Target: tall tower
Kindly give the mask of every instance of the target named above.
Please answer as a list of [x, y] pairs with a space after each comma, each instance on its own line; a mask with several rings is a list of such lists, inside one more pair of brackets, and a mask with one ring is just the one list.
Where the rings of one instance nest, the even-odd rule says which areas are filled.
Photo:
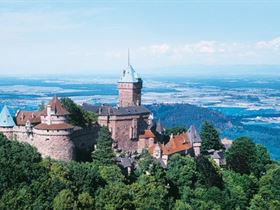
[[123, 70], [123, 73], [121, 78], [118, 83], [119, 99], [119, 107], [138, 106], [142, 105], [141, 104], [141, 98], [142, 80], [137, 74], [133, 68], [130, 63], [130, 58], [129, 49], [128, 51], [128, 64], [127, 68]]

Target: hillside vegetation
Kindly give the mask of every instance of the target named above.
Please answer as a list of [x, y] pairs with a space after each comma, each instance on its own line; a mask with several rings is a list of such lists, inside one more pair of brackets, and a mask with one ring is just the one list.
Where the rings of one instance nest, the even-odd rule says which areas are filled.
[[[280, 209], [280, 165], [276, 162], [271, 161], [268, 152], [263, 146], [257, 145], [245, 137], [236, 140], [226, 154], [227, 165], [223, 168], [218, 167], [213, 160], [203, 156], [196, 158], [189, 156], [173, 155], [166, 169], [162, 168], [158, 161], [152, 158], [148, 153], [144, 153], [136, 159], [135, 169], [130, 175], [116, 164], [115, 157], [111, 147], [112, 141], [108, 129], [104, 127], [100, 129], [96, 150], [92, 154], [92, 162], [63, 162], [46, 159], [42, 159], [39, 153], [30, 145], [8, 140], [0, 134], [0, 209], [53, 209], [57, 210], [84, 209], [105, 209], [109, 210], [118, 209], [141, 209], [146, 210], [150, 209], [199, 210], [218, 210], [241, 209], [260, 210], [269, 209], [273, 210]], [[203, 137], [206, 141], [205, 147], [211, 147], [216, 139], [212, 137], [213, 128], [210, 134]], [[205, 128], [203, 132], [208, 132]]]

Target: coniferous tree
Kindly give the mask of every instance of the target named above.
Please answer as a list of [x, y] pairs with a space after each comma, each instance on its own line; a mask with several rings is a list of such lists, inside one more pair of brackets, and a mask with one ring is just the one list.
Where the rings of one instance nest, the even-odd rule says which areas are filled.
[[227, 150], [226, 155], [226, 162], [228, 167], [236, 172], [243, 174], [247, 174], [254, 173], [258, 163], [257, 162], [257, 152], [256, 147], [252, 140], [246, 137], [242, 137], [235, 140], [230, 148]]
[[201, 149], [202, 153], [207, 153], [207, 149], [208, 150], [212, 149], [219, 150], [224, 148], [220, 141], [219, 133], [218, 132], [214, 127], [213, 125], [206, 121], [203, 125], [201, 130], [200, 135], [202, 140]]
[[93, 151], [92, 156], [93, 162], [97, 164], [98, 165], [110, 165], [114, 163], [115, 161], [115, 155], [112, 148], [112, 144], [113, 140], [112, 141], [111, 135], [108, 129], [109, 128], [102, 126], [104, 127], [101, 127], [98, 133], [98, 135], [96, 147], [95, 151]]

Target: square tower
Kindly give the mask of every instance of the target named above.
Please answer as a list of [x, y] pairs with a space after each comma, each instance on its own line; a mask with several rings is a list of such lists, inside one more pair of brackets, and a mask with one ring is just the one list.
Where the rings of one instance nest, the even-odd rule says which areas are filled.
[[141, 105], [141, 98], [142, 80], [138, 75], [130, 64], [129, 57], [129, 53], [128, 56], [128, 64], [127, 68], [123, 70], [123, 73], [121, 78], [118, 83], [119, 100], [119, 104], [118, 102], [119, 107], [139, 106]]

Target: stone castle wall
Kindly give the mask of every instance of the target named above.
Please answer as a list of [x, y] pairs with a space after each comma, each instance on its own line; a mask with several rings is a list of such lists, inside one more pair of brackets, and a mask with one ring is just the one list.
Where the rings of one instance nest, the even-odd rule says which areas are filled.
[[141, 93], [142, 83], [141, 82], [137, 83], [120, 83], [118, 84], [119, 96], [119, 105], [122, 107], [133, 106], [138, 105], [136, 106], [141, 105]]
[[44, 158], [49, 157], [53, 159], [67, 161], [71, 160], [75, 160], [80, 154], [76, 153], [83, 152], [89, 153], [93, 151], [94, 146], [96, 142], [99, 126], [93, 126], [92, 128], [84, 129], [75, 129], [75, 131], [67, 130], [43, 130], [33, 129], [29, 134], [24, 126], [16, 126], [13, 128], [0, 128], [0, 132], [2, 132], [9, 140], [13, 139], [22, 142], [27, 143], [35, 147], [42, 156]]
[[71, 138], [74, 143], [75, 146], [78, 151], [92, 152], [98, 136], [99, 126], [95, 125], [91, 128], [80, 129], [75, 131], [71, 134]]
[[0, 132], [1, 132], [9, 139], [13, 139], [13, 128], [8, 128], [0, 127]]
[[[147, 128], [149, 115], [132, 115], [128, 116], [110, 116], [109, 121], [107, 117], [108, 116], [99, 116], [98, 121], [98, 123], [102, 126], [107, 126], [112, 134], [113, 141], [114, 140], [117, 144], [119, 149], [126, 151], [136, 151], [138, 148], [138, 139], [140, 134]], [[133, 136], [133, 130], [131, 129], [136, 129], [136, 136]]]

